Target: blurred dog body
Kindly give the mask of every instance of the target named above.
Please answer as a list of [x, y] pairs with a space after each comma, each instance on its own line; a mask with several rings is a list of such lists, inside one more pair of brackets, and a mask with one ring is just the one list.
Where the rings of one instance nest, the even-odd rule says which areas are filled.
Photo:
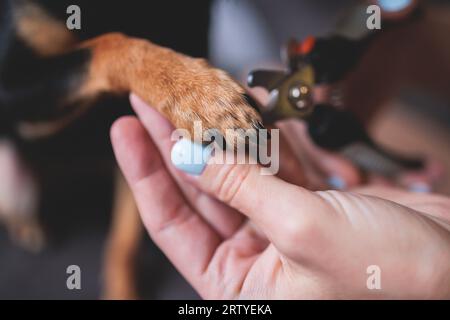
[[[142, 1], [58, 1], [0, 0], [0, 217], [15, 242], [36, 253], [45, 246], [45, 235], [39, 220], [42, 187], [47, 180], [60, 176], [59, 183], [64, 183], [62, 173], [55, 174], [57, 166], [61, 172], [85, 170], [106, 170], [115, 177], [112, 221], [104, 258], [104, 297], [114, 299], [131, 299], [137, 297], [134, 279], [134, 262], [141, 235], [141, 226], [135, 205], [127, 185], [120, 174], [114, 169], [115, 163], [109, 143], [109, 127], [118, 116], [131, 113], [126, 93], [133, 90], [153, 105], [164, 105], [167, 98], [177, 97], [179, 106], [183, 104], [184, 87], [172, 87], [171, 92], [160, 92], [172, 79], [170, 73], [172, 69], [182, 78], [189, 80], [191, 73], [207, 71], [208, 77], [198, 83], [198, 92], [204, 85], [221, 87], [225, 83], [224, 90], [240, 92], [240, 88], [218, 70], [211, 68], [201, 60], [188, 57], [139, 39], [147, 39], [191, 56], [206, 57], [209, 14], [209, 1], [198, 1], [189, 4], [172, 1], [160, 3], [156, 6]], [[82, 10], [82, 29], [71, 31], [66, 28], [67, 6], [77, 4]], [[187, 125], [180, 122], [188, 108], [176, 110], [165, 108], [167, 116], [177, 125]], [[212, 109], [197, 113], [218, 111], [218, 116], [227, 111]], [[126, 36], [112, 31], [119, 31], [136, 38]], [[94, 107], [94, 111], [82, 114]], [[230, 101], [236, 98], [229, 94]], [[200, 97], [208, 93], [199, 92]]]

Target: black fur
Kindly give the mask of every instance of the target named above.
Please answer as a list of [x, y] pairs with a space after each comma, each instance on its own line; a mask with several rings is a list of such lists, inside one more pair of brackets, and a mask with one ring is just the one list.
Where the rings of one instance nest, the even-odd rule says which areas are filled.
[[90, 59], [90, 53], [88, 49], [74, 51], [66, 54], [48, 58], [40, 58], [35, 56], [33, 52], [24, 47], [17, 49], [20, 45], [17, 45], [14, 56], [9, 59], [5, 67], [0, 74], [0, 83], [2, 83], [1, 94], [3, 103], [5, 104], [7, 113], [14, 119], [25, 121], [44, 121], [56, 119], [71, 112], [71, 107], [61, 105], [67, 95], [72, 91], [76, 91], [81, 85], [85, 77]]

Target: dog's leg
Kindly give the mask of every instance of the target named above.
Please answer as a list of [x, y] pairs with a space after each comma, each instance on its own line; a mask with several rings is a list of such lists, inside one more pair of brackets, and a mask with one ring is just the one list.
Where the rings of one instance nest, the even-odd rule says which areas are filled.
[[126, 182], [120, 172], [117, 172], [115, 197], [115, 201], [113, 211], [112, 223], [107, 241], [104, 260], [103, 269], [104, 283], [103, 298], [108, 299], [116, 299], [120, 300], [127, 299], [138, 299], [136, 287], [135, 267], [136, 257], [142, 234], [142, 226], [134, 199], [130, 190]]
[[80, 89], [81, 95], [93, 95], [102, 91], [125, 92], [134, 92], [167, 117], [178, 128], [185, 128], [192, 131], [194, 121], [201, 121], [204, 129], [218, 129], [222, 134], [227, 129], [241, 128], [246, 129], [261, 127], [259, 114], [246, 102], [243, 88], [234, 82], [224, 71], [212, 68], [202, 59], [195, 59], [155, 45], [147, 41], [128, 37], [115, 33], [106, 35], [88, 42], [83, 45], [91, 50], [92, 58], [89, 70], [88, 80]]
[[[200, 120], [203, 129], [215, 129], [224, 134], [226, 129], [261, 129], [260, 117], [256, 110], [247, 103], [243, 88], [235, 82], [223, 71], [210, 67], [204, 60], [192, 58], [153, 44], [149, 41], [127, 37], [118, 33], [111, 33], [94, 39], [81, 44], [78, 49], [66, 55], [65, 59], [77, 59], [77, 69], [70, 74], [64, 72], [63, 82], [68, 84], [64, 88], [64, 99], [59, 100], [59, 108], [55, 112], [67, 112], [67, 106], [86, 104], [104, 93], [124, 94], [134, 92], [168, 118], [175, 127], [189, 130], [193, 138], [193, 123]], [[46, 124], [52, 126], [61, 125], [60, 121]], [[68, 64], [59, 63], [59, 70]], [[55, 68], [54, 63], [50, 68]], [[40, 130], [46, 132], [52, 130]]]
[[33, 252], [37, 252], [41, 250], [45, 243], [45, 237], [37, 217], [38, 203], [39, 199], [35, 180], [29, 169], [23, 162], [14, 146], [8, 140], [0, 140], [0, 176], [2, 180], [0, 184], [0, 219], [3, 220], [13, 242], [26, 249]]

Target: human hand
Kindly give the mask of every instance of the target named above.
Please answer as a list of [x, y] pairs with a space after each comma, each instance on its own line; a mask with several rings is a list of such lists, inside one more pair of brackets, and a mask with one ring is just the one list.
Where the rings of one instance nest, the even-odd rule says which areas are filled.
[[[450, 199], [441, 196], [426, 194], [413, 194], [390, 188], [369, 188], [346, 192], [329, 191], [313, 192], [285, 182], [274, 176], [262, 176], [257, 165], [228, 165], [210, 164], [199, 177], [188, 176], [175, 168], [170, 162], [170, 153], [173, 142], [169, 139], [173, 127], [155, 111], [133, 97], [132, 101], [140, 120], [130, 117], [121, 118], [113, 126], [111, 135], [116, 156], [135, 197], [144, 223], [152, 238], [185, 277], [204, 298], [256, 298], [260, 299], [337, 298], [450, 298]], [[381, 290], [368, 290], [366, 268], [375, 264], [381, 268]]]

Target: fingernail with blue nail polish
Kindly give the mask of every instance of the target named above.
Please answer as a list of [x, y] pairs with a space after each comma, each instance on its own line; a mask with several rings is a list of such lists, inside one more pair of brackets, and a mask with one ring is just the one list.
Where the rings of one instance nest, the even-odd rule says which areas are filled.
[[206, 146], [199, 143], [194, 142], [188, 139], [183, 138], [176, 143], [173, 147], [171, 153], [171, 160], [174, 165], [178, 169], [191, 175], [198, 176], [203, 172], [211, 155], [212, 149], [212, 144]]
[[410, 6], [412, 2], [412, 0], [378, 0], [378, 3], [381, 8], [385, 11], [390, 12], [395, 12], [403, 10]]
[[432, 190], [430, 186], [428, 184], [419, 182], [418, 183], [414, 183], [410, 185], [409, 186], [409, 191], [417, 193], [430, 193]]
[[342, 190], [346, 188], [347, 186], [346, 181], [341, 178], [338, 176], [331, 176], [327, 181], [328, 185], [333, 188], [338, 190]]

